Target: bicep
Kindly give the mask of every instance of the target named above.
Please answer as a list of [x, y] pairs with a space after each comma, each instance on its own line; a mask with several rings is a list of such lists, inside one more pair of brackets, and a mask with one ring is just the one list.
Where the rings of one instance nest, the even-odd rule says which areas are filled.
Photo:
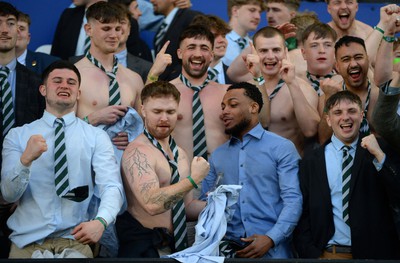
[[148, 152], [145, 151], [139, 147], [135, 147], [137, 148], [132, 148], [125, 152], [123, 158], [122, 162], [122, 166], [128, 186], [132, 191], [135, 196], [140, 203], [147, 203], [150, 196], [150, 192], [154, 190], [159, 188], [159, 181], [154, 169], [154, 164], [152, 160], [150, 160]]

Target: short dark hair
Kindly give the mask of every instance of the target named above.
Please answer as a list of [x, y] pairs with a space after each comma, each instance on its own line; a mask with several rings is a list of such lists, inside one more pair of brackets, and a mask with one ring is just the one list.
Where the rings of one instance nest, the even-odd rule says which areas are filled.
[[342, 91], [340, 91], [336, 93], [329, 97], [325, 104], [325, 112], [328, 113], [334, 106], [343, 101], [348, 101], [356, 103], [362, 111], [362, 103], [360, 97], [354, 93], [350, 91], [346, 90]]
[[282, 40], [284, 47], [285, 45], [285, 38], [282, 32], [274, 27], [267, 26], [258, 30], [253, 37], [253, 42], [255, 47], [256, 45], [256, 39], [260, 37], [268, 38], [272, 38], [276, 36], [280, 36]]
[[314, 33], [316, 38], [317, 39], [326, 38], [330, 38], [335, 42], [337, 38], [337, 34], [336, 31], [331, 28], [328, 24], [322, 23], [316, 23], [307, 27], [304, 31], [302, 35], [302, 43], [304, 43], [312, 33]]
[[86, 16], [87, 20], [94, 19], [100, 22], [101, 23], [105, 23], [120, 22], [122, 18], [123, 19], [125, 15], [122, 9], [115, 4], [111, 3], [109, 3], [106, 1], [100, 1], [92, 5], [87, 9]]
[[262, 107], [263, 107], [263, 100], [262, 95], [259, 89], [254, 85], [250, 83], [246, 82], [242, 82], [238, 83], [235, 83], [228, 87], [227, 91], [235, 89], [244, 89], [244, 95], [248, 97], [259, 105], [259, 109], [258, 112], [260, 112]]
[[211, 44], [212, 49], [214, 46], [214, 36], [209, 29], [201, 25], [190, 25], [185, 29], [184, 29], [179, 38], [179, 45], [181, 44], [184, 39], [192, 38], [199, 39], [204, 39], [208, 40]]
[[362, 46], [366, 52], [366, 48], [364, 40], [358, 37], [353, 36], [345, 35], [336, 42], [335, 47], [335, 55], [337, 54], [337, 50], [344, 45], [348, 47], [351, 43], [356, 43]]
[[28, 28], [31, 24], [31, 20], [29, 15], [25, 13], [19, 11], [18, 17], [18, 21], [26, 22], [28, 24]]
[[201, 25], [208, 28], [209, 29], [215, 31], [216, 35], [222, 35], [224, 36], [230, 32], [231, 30], [230, 26], [223, 20], [217, 16], [213, 15], [197, 15], [193, 20], [190, 25]]
[[0, 1], [0, 16], [6, 16], [13, 15], [18, 21], [19, 12], [13, 5], [7, 2]]
[[81, 80], [81, 76], [79, 71], [74, 64], [68, 61], [64, 60], [57, 60], [51, 64], [43, 71], [42, 76], [42, 82], [44, 85], [47, 80], [50, 73], [56, 69], [67, 69], [71, 70], [75, 72], [78, 78], [79, 84], [80, 86]]
[[147, 100], [150, 98], [156, 98], [169, 97], [169, 96], [173, 97], [175, 101], [180, 102], [180, 93], [176, 87], [172, 84], [170, 82], [164, 81], [156, 81], [146, 85], [143, 89], [141, 93], [141, 98], [142, 104]]

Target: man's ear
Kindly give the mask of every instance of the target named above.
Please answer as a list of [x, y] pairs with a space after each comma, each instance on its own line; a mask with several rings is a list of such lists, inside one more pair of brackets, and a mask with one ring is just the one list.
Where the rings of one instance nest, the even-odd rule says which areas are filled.
[[91, 36], [91, 25], [88, 23], [87, 22], [84, 26], [84, 29], [86, 33], [90, 38]]
[[146, 116], [146, 114], [144, 110], [144, 106], [142, 103], [141, 108], [141, 114], [144, 119]]
[[325, 112], [326, 117], [326, 121], [329, 127], [333, 127], [331, 125], [331, 121], [329, 115], [329, 113], [327, 112]]
[[39, 87], [39, 91], [42, 96], [45, 97], [47, 93], [47, 90], [45, 89], [47, 89], [45, 85], [40, 85]]
[[177, 54], [178, 58], [182, 60], [182, 51], [179, 47], [177, 50]]
[[259, 110], [259, 106], [260, 107], [258, 103], [254, 102], [252, 102], [250, 106], [250, 113], [255, 114], [257, 114]]

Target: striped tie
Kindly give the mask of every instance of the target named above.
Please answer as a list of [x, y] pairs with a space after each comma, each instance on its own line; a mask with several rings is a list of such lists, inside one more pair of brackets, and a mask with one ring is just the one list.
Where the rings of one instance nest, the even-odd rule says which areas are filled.
[[156, 53], [158, 53], [161, 48], [161, 44], [163, 39], [166, 32], [167, 23], [163, 22], [154, 38], [154, 48]]
[[186, 79], [181, 73], [180, 78], [183, 83], [194, 91], [192, 104], [193, 134], [193, 156], [200, 156], [207, 160], [207, 152], [206, 137], [204, 123], [204, 117], [201, 103], [199, 95], [200, 92], [209, 82], [208, 76], [205, 82], [200, 86], [192, 86], [188, 79]]
[[[182, 198], [172, 207], [172, 221], [174, 230], [175, 250], [180, 251], [188, 247], [186, 221], [185, 208], [184, 203]], [[150, 142], [162, 152], [168, 161], [171, 169], [171, 185], [179, 182], [178, 163], [177, 165], [179, 155], [178, 152], [178, 148], [172, 136], [169, 137], [169, 145], [174, 157], [172, 161], [164, 150], [158, 141], [145, 129], [144, 134], [150, 141]]]
[[[320, 87], [320, 81], [318, 77], [313, 78], [313, 77], [307, 70], [307, 78], [310, 82], [312, 86], [317, 93], [319, 97], [322, 95], [322, 91]], [[334, 72], [333, 72], [324, 76], [323, 79], [330, 78], [332, 78], [334, 74]]]
[[209, 68], [208, 71], [208, 78], [210, 81], [214, 81], [218, 83], [218, 77], [219, 71], [217, 69], [213, 68]]
[[272, 101], [272, 100], [277, 94], [282, 87], [285, 83], [282, 79], [280, 79], [277, 85], [270, 95], [269, 96], [269, 100]]
[[109, 105], [121, 105], [121, 99], [119, 85], [116, 79], [116, 76], [118, 68], [118, 60], [114, 55], [114, 64], [111, 72], [107, 72], [105, 69], [98, 60], [97, 60], [88, 52], [86, 56], [95, 66], [99, 68], [104, 72], [106, 73], [110, 80], [109, 87]]
[[10, 70], [6, 67], [0, 69], [0, 75], [1, 97], [1, 105], [2, 109], [1, 113], [3, 129], [2, 133], [4, 137], [8, 132], [14, 125], [15, 123], [15, 119], [13, 105], [13, 101], [12, 97], [11, 86], [8, 81], [7, 78], [10, 72]]
[[343, 215], [343, 219], [346, 224], [349, 225], [349, 194], [350, 188], [351, 170], [353, 163], [353, 158], [350, 153], [349, 150], [350, 152], [351, 147], [346, 145], [342, 147], [343, 154], [342, 165], [342, 199]]
[[242, 51], [246, 46], [247, 42], [246, 38], [240, 38], [235, 41], [239, 46]]
[[63, 197], [67, 194], [69, 190], [68, 171], [66, 151], [65, 143], [64, 126], [64, 120], [61, 118], [57, 118], [55, 121], [56, 128], [55, 133], [55, 147], [54, 151], [55, 157], [55, 180], [56, 192], [59, 197]]
[[84, 54], [86, 55], [89, 51], [91, 45], [91, 41], [89, 36], [87, 34], [85, 39], [84, 46]]

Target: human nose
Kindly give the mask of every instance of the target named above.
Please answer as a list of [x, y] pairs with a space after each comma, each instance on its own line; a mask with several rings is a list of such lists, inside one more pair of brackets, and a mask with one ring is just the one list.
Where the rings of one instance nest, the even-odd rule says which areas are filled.
[[318, 49], [319, 53], [325, 53], [325, 49], [324, 45], [320, 44], [322, 45], [319, 45]]

